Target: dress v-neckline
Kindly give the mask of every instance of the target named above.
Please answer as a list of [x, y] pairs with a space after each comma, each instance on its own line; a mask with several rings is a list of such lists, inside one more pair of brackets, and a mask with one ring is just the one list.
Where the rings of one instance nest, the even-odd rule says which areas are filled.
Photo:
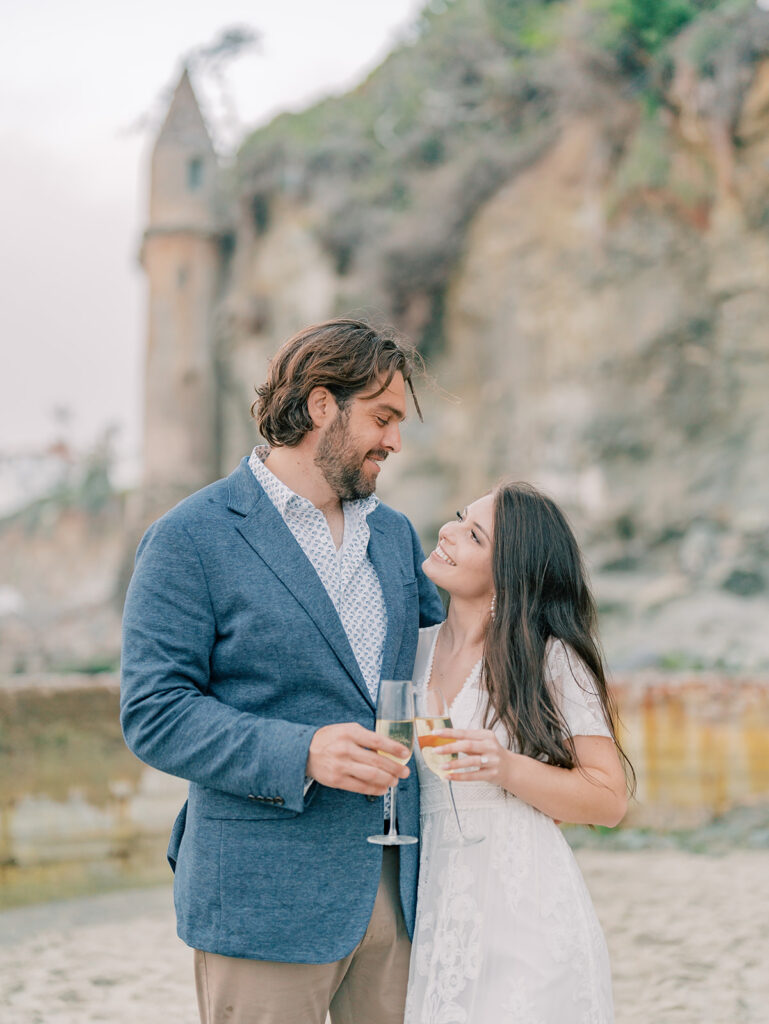
[[[459, 699], [472, 682], [477, 681], [480, 677], [480, 672], [483, 660], [481, 657], [473, 667], [448, 706], [448, 714], [451, 719], [452, 712]], [[423, 679], [426, 689], [429, 689], [432, 674], [437, 643], [443, 624], [441, 623], [435, 633]], [[435, 687], [441, 692], [440, 687]]]

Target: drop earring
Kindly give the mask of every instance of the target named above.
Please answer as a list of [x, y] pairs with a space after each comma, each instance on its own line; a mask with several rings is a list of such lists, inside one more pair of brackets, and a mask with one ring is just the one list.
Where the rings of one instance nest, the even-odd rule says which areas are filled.
[[494, 594], [491, 601], [490, 608], [490, 616], [492, 620], [495, 618], [496, 610], [496, 594]]

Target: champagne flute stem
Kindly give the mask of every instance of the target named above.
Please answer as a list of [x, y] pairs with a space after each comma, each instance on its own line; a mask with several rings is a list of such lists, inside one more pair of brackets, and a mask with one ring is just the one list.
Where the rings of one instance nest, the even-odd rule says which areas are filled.
[[393, 837], [398, 836], [396, 822], [396, 798], [397, 786], [390, 786], [390, 819], [387, 837]]
[[461, 826], [454, 795], [451, 780], [447, 780], [447, 784], [452, 807], [460, 836], [463, 840], [465, 837]]

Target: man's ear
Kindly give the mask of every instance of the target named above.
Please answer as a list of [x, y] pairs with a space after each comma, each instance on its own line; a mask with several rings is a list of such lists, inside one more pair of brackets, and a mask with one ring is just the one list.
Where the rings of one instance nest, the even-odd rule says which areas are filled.
[[322, 386], [317, 386], [310, 391], [307, 401], [307, 409], [315, 429], [322, 428], [337, 416], [338, 406], [334, 397], [328, 389]]

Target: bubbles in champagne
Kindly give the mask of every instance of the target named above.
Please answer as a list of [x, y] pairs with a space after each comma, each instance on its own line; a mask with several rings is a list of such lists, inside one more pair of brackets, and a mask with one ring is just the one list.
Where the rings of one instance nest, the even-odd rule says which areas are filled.
[[376, 752], [400, 764], [406, 764], [410, 758], [413, 747], [414, 731], [414, 719], [402, 720], [377, 719], [375, 729], [378, 734], [389, 738], [401, 744], [407, 748], [410, 753], [404, 758], [400, 758], [381, 750]]

